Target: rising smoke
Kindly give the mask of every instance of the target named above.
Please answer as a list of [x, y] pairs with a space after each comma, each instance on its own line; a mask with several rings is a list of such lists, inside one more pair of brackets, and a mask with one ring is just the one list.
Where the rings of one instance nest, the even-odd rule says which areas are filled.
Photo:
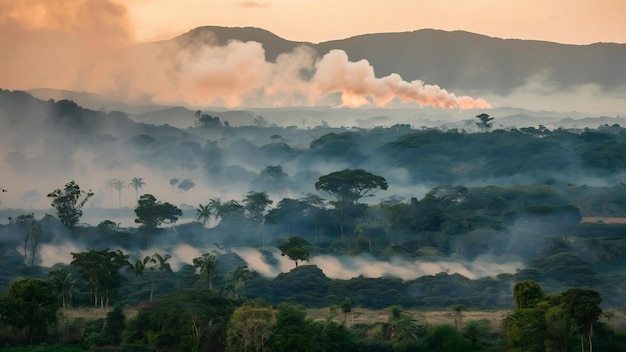
[[198, 106], [253, 106], [260, 107], [330, 105], [354, 107], [370, 105], [384, 106], [395, 100], [416, 102], [423, 106], [460, 109], [489, 108], [487, 101], [466, 96], [458, 97], [437, 86], [418, 81], [406, 82], [397, 73], [377, 79], [373, 67], [365, 60], [351, 62], [345, 52], [336, 49], [319, 58], [311, 49], [303, 47], [282, 55], [274, 62], [266, 62], [264, 49], [259, 43], [232, 41], [223, 46], [207, 45], [212, 40], [205, 38], [133, 45], [131, 24], [124, 6], [109, 0], [78, 1], [64, 0], [51, 1], [29, 0], [21, 2], [3, 2], [0, 7], [0, 46], [13, 49], [0, 53], [0, 60], [5, 63], [0, 71], [0, 81], [9, 89], [53, 88], [97, 93], [127, 101]]

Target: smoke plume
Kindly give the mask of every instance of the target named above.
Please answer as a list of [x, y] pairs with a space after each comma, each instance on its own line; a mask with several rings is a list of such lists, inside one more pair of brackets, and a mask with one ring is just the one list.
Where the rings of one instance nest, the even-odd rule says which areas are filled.
[[372, 99], [375, 105], [380, 106], [386, 105], [396, 98], [405, 101], [413, 101], [425, 106], [431, 106], [445, 108], [467, 109], [490, 108], [489, 104], [484, 99], [476, 99], [466, 96], [458, 97], [435, 85], [429, 85], [419, 80], [409, 82], [405, 81], [397, 74], [393, 74], [380, 78], [375, 77], [374, 69], [367, 60], [361, 60], [357, 62], [350, 62], [346, 53], [341, 50], [332, 50], [318, 62], [314, 81], [317, 88], [325, 93], [341, 92], [343, 105], [353, 107], [365, 105], [369, 105], [368, 98]]
[[384, 106], [394, 101], [416, 102], [422, 106], [461, 109], [490, 108], [485, 100], [462, 96], [458, 97], [435, 85], [430, 85], [418, 80], [406, 82], [397, 73], [377, 79], [373, 68], [367, 60], [351, 62], [345, 52], [336, 49], [319, 58], [311, 48], [301, 47], [279, 56], [275, 62], [266, 61], [264, 48], [259, 43], [232, 41], [222, 46], [216, 45], [210, 32], [196, 34], [192, 37], [162, 42], [133, 45], [132, 25], [124, 5], [112, 0], [26, 0], [17, 2], [4, 1], [0, 3], [0, 46], [11, 49], [0, 52], [0, 59], [4, 64], [0, 71], [0, 81], [6, 89], [53, 88], [98, 93], [112, 98], [138, 103], [181, 104], [190, 106], [265, 107], [328, 105], [355, 107], [370, 105]]

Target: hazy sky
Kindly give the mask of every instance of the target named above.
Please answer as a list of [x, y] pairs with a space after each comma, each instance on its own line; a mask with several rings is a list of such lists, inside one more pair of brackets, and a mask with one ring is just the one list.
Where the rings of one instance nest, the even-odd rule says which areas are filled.
[[[169, 39], [202, 25], [264, 28], [288, 40], [317, 42], [369, 33], [411, 31], [426, 28], [469, 31], [494, 37], [545, 40], [563, 43], [586, 44], [597, 42], [626, 42], [626, 0], [385, 0], [264, 0], [260, 1], [206, 0], [0, 0], [0, 47], [7, 49], [0, 51], [0, 88], [24, 90], [36, 88], [52, 88], [98, 93], [113, 98], [137, 103], [182, 104], [189, 106], [254, 106], [261, 107], [298, 106], [384, 106], [398, 100], [440, 107], [465, 109], [490, 107], [493, 97], [464, 96], [462, 92], [449, 92], [437, 82], [410, 81], [398, 75], [380, 77], [366, 60], [354, 62], [342, 52], [332, 52], [320, 57], [304, 48], [288, 53], [275, 62], [266, 62], [262, 45], [255, 43], [230, 43], [221, 47], [161, 47], [144, 45], [125, 50], [138, 42]], [[310, 80], [302, 81], [300, 72], [317, 72]], [[527, 104], [509, 102], [496, 99], [496, 104], [514, 106]], [[609, 110], [622, 110], [622, 100]], [[341, 101], [332, 100], [338, 93]], [[595, 87], [577, 87], [589, 90]]]
[[409, 31], [425, 28], [449, 30], [464, 30], [494, 37], [543, 40], [574, 44], [587, 44], [597, 42], [609, 42], [626, 43], [626, 1], [622, 0], [380, 0], [269, 0], [249, 1], [227, 0], [128, 0], [127, 4], [137, 40], [161, 39], [168, 38], [198, 26], [213, 25], [240, 27], [245, 26], [262, 27], [288, 40], [317, 42], [347, 37], [367, 33]]

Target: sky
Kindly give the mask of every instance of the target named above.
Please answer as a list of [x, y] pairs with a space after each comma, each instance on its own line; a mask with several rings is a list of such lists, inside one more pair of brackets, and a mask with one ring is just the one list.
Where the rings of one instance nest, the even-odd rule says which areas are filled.
[[141, 41], [169, 38], [198, 26], [211, 25], [238, 27], [252, 26], [266, 29], [286, 39], [297, 41], [319, 42], [369, 33], [410, 31], [426, 28], [446, 30], [463, 30], [495, 37], [506, 38], [543, 40], [569, 44], [588, 44], [598, 42], [626, 43], [626, 1], [620, 0], [387, 0], [271, 0], [248, 1], [227, 0], [131, 0], [126, 2], [136, 38]]
[[[15, 90], [50, 88], [96, 93], [133, 103], [152, 103], [193, 107], [227, 107], [339, 106], [344, 107], [385, 106], [398, 101], [451, 109], [480, 109], [493, 107], [487, 98], [448, 91], [437, 82], [407, 81], [398, 75], [379, 77], [366, 59], [354, 62], [342, 51], [330, 52], [322, 57], [303, 49], [288, 53], [275, 62], [266, 62], [261, 44], [255, 43], [230, 43], [221, 47], [172, 47], [156, 49], [150, 45], [127, 51], [134, 44], [169, 39], [203, 25], [263, 28], [291, 41], [319, 42], [370, 33], [411, 31], [426, 28], [446, 30], [463, 30], [495, 37], [542, 40], [571, 44], [610, 42], [626, 43], [626, 0], [439, 0], [435, 1], [411, 0], [263, 0], [257, 1], [211, 0], [0, 0], [0, 47], [9, 49], [0, 51], [0, 88]], [[310, 80], [303, 81], [300, 72], [316, 72]]]

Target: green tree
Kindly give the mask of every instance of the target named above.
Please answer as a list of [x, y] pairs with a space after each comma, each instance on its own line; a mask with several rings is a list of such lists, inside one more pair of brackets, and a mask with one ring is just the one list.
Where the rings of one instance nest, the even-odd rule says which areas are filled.
[[76, 279], [73, 278], [71, 272], [66, 268], [59, 268], [53, 269], [48, 273], [48, 279], [53, 286], [56, 292], [60, 295], [61, 299], [61, 306], [64, 310], [66, 308], [73, 295], [73, 289], [76, 283]]
[[520, 308], [505, 318], [503, 324], [505, 328], [507, 341], [510, 347], [519, 347], [523, 351], [542, 351], [547, 336], [546, 331], [547, 328], [544, 310], [539, 308]]
[[547, 338], [545, 344], [548, 351], [561, 352], [566, 352], [571, 344], [573, 328], [573, 320], [569, 313], [562, 303], [551, 307], [546, 311], [545, 316], [547, 328], [546, 331]]
[[124, 329], [126, 328], [126, 318], [122, 308], [120, 305], [116, 305], [113, 310], [107, 313], [106, 317], [105, 332], [113, 341], [113, 342], [118, 344], [121, 342]]
[[72, 229], [76, 226], [83, 214], [82, 209], [86, 203], [94, 194], [91, 190], [87, 191], [87, 192], [80, 189], [79, 185], [73, 181], [69, 181], [63, 190], [57, 189], [46, 196], [53, 199], [52, 205], [57, 211], [58, 217], [63, 224], [70, 229]]
[[315, 189], [324, 191], [337, 198], [338, 203], [349, 203], [356, 204], [362, 198], [366, 196], [371, 196], [377, 189], [388, 190], [388, 184], [385, 178], [370, 173], [362, 169], [346, 169], [344, 170], [331, 173], [327, 175], [321, 176], [315, 184]]
[[199, 204], [199, 206], [196, 210], [195, 221], [200, 221], [205, 227], [208, 222], [209, 222], [211, 215], [211, 209], [209, 204], [205, 205]]
[[170, 351], [223, 351], [226, 345], [227, 327], [228, 322], [234, 310], [233, 302], [214, 293], [207, 294], [205, 290], [186, 289], [178, 291], [171, 295], [163, 297], [149, 306], [140, 310], [134, 318], [129, 319], [124, 335], [125, 343], [147, 345], [159, 350]]
[[73, 258], [71, 264], [82, 276], [90, 288], [94, 306], [104, 308], [109, 305], [110, 298], [113, 294], [124, 282], [125, 278], [120, 271], [124, 266], [130, 266], [127, 256], [121, 250], [111, 251], [107, 249], [98, 251], [90, 248], [89, 250], [78, 253], [71, 253]]
[[256, 223], [262, 223], [265, 211], [273, 202], [269, 197], [266, 192], [258, 192], [250, 191], [243, 200], [245, 210], [249, 214], [249, 218]]
[[237, 300], [245, 296], [245, 282], [259, 275], [258, 273], [249, 270], [247, 266], [242, 266], [240, 265], [226, 275], [224, 280], [225, 284], [225, 289], [231, 292], [233, 300]]
[[138, 206], [134, 209], [136, 216], [135, 223], [138, 223], [148, 230], [154, 230], [164, 223], [175, 223], [182, 214], [182, 211], [177, 207], [167, 202], [163, 203], [159, 201], [151, 194], [143, 194], [138, 201]]
[[150, 297], [149, 299], [152, 303], [155, 287], [155, 281], [157, 277], [165, 273], [172, 273], [171, 265], [167, 262], [171, 257], [171, 255], [167, 254], [163, 256], [155, 252], [152, 256], [147, 256], [141, 261], [137, 260], [134, 268], [135, 274], [142, 275], [144, 271], [148, 270], [150, 278]]
[[220, 198], [213, 198], [215, 199], [210, 199], [208, 205], [209, 209], [213, 215], [215, 220], [217, 221], [219, 217], [220, 221], [221, 219], [221, 215], [222, 203]]
[[[244, 208], [248, 215], [248, 217], [253, 223], [258, 224], [258, 231], [261, 231], [261, 228], [263, 225], [265, 217], [265, 212], [268, 206], [270, 206], [273, 202], [269, 197], [266, 192], [258, 192], [250, 191], [243, 200]], [[265, 237], [263, 234], [261, 244], [265, 247]]]
[[203, 277], [208, 284], [210, 292], [212, 289], [212, 279], [217, 273], [218, 266], [218, 262], [215, 256], [208, 253], [204, 253], [201, 257], [197, 257], [193, 259], [193, 266], [198, 269], [201, 277]]
[[457, 332], [455, 328], [449, 325], [437, 325], [430, 328], [425, 336], [420, 342], [421, 349], [420, 350], [432, 352], [468, 352], [473, 351], [471, 341], [464, 338]]
[[270, 344], [270, 350], [278, 352], [300, 352], [311, 351], [313, 347], [312, 342], [310, 325], [306, 318], [306, 313], [303, 307], [293, 305], [286, 303], [282, 303], [277, 306], [276, 321], [272, 330], [272, 336]]
[[58, 309], [58, 299], [50, 282], [36, 278], [25, 278], [17, 277], [10, 285], [8, 289], [8, 304], [13, 307], [8, 311], [2, 312], [4, 317], [6, 317], [9, 324], [17, 328], [25, 330], [29, 339], [31, 345], [35, 336], [41, 336], [46, 334], [48, 329], [56, 322], [56, 313]]
[[274, 322], [274, 313], [272, 307], [261, 307], [254, 305], [245, 305], [234, 310], [230, 319], [227, 330], [227, 351], [253, 351], [257, 352], [267, 350], [267, 345], [272, 335], [272, 329]]
[[139, 198], [139, 193], [138, 195], [139, 189], [142, 189], [146, 184], [143, 180], [143, 178], [134, 177], [129, 185], [129, 187], [133, 187], [135, 189], [136, 195], [136, 200], [140, 199]]
[[289, 259], [294, 261], [296, 268], [298, 265], [298, 261], [309, 261], [309, 253], [305, 250], [304, 246], [309, 244], [306, 240], [300, 237], [296, 236], [292, 236], [286, 240], [281, 241], [277, 246], [281, 252], [281, 256], [287, 256]]
[[348, 314], [351, 314], [354, 308], [354, 305], [352, 301], [347, 297], [346, 296], [342, 302], [341, 301], [340, 307], [342, 312], [344, 316], [343, 324], [346, 325], [347, 319]]
[[417, 336], [419, 328], [414, 318], [408, 313], [404, 311], [398, 306], [394, 306], [390, 308], [390, 314], [387, 323], [388, 330], [387, 331], [387, 337], [390, 341], [399, 342], [417, 341]]
[[574, 322], [574, 329], [581, 334], [581, 349], [584, 350], [582, 337], [586, 335], [588, 340], [589, 352], [593, 352], [593, 345], [592, 341], [594, 326], [602, 315], [603, 311], [600, 306], [602, 298], [598, 292], [590, 289], [576, 288], [572, 288], [563, 293], [563, 303], [572, 318]]
[[535, 282], [531, 280], [525, 280], [520, 282], [516, 283], [513, 290], [516, 309], [529, 308], [534, 308], [540, 301], [544, 299], [544, 294], [542, 289], [540, 285]]
[[245, 207], [235, 200], [231, 200], [220, 204], [218, 212], [222, 222], [230, 222], [238, 220], [243, 219], [245, 214]]

